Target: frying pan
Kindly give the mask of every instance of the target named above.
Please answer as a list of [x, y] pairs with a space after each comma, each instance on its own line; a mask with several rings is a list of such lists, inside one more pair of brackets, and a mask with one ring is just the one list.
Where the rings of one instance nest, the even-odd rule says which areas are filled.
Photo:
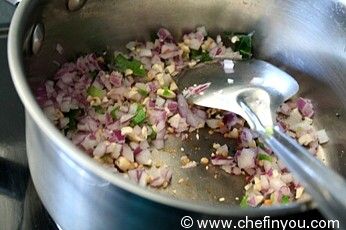
[[[71, 60], [79, 54], [109, 49], [124, 51], [125, 44], [131, 40], [149, 40], [151, 33], [161, 27], [167, 28], [177, 37], [199, 25], [204, 25], [212, 35], [228, 31], [244, 32], [255, 31], [254, 52], [257, 58], [269, 61], [283, 69], [296, 78], [300, 85], [300, 95], [312, 99], [317, 105], [315, 127], [326, 129], [331, 140], [325, 147], [324, 162], [341, 175], [346, 176], [346, 159], [344, 151], [346, 146], [346, 136], [344, 132], [346, 128], [346, 79], [344, 75], [346, 71], [346, 8], [344, 0], [327, 0], [303, 1], [295, 0], [214, 0], [210, 1], [194, 0], [144, 0], [140, 1], [120, 0], [71, 0], [66, 2], [57, 0], [23, 0], [19, 5], [12, 20], [8, 40], [8, 58], [13, 81], [26, 110], [26, 127], [27, 149], [30, 170], [35, 187], [43, 203], [55, 221], [64, 229], [109, 229], [119, 225], [122, 229], [136, 228], [174, 228], [180, 225], [180, 219], [186, 215], [196, 218], [240, 218], [246, 215], [251, 216], [277, 215], [300, 212], [315, 206], [308, 200], [283, 206], [277, 206], [261, 208], [240, 208], [236, 198], [243, 195], [244, 177], [231, 176], [212, 167], [208, 171], [203, 167], [197, 167], [191, 170], [181, 169], [179, 159], [189, 151], [191, 159], [197, 160], [210, 153], [212, 143], [217, 142], [231, 146], [236, 146], [216, 135], [209, 136], [206, 131], [200, 130], [203, 141], [198, 141], [192, 136], [189, 141], [182, 141], [172, 138], [168, 139], [166, 150], [153, 155], [154, 160], [164, 162], [173, 169], [172, 185], [166, 189], [154, 190], [139, 187], [121, 176], [107, 171], [100, 165], [92, 160], [63, 136], [45, 116], [34, 99], [33, 90], [39, 83], [53, 75], [58, 67], [53, 63]], [[64, 57], [54, 50], [58, 42], [64, 47]], [[219, 203], [219, 197], [225, 197], [225, 202]], [[185, 183], [179, 184], [179, 178], [184, 178]]]

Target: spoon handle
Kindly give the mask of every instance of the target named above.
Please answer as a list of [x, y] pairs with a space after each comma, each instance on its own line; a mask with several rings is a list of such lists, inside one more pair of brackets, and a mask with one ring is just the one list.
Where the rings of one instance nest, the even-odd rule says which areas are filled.
[[346, 184], [344, 179], [332, 170], [324, 165], [302, 146], [298, 142], [281, 131], [278, 127], [274, 127], [272, 135], [267, 135], [263, 133], [260, 134], [268, 146], [272, 149], [291, 171], [302, 184], [310, 194], [318, 205], [320, 211], [328, 218], [339, 221], [340, 225], [340, 229], [346, 229], [346, 222], [345, 218], [346, 208]]

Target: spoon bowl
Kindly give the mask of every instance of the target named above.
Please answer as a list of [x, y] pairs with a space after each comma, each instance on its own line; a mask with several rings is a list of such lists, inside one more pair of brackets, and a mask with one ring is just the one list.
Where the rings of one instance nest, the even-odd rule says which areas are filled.
[[265, 144], [273, 150], [306, 189], [318, 205], [321, 212], [328, 218], [339, 220], [341, 229], [346, 229], [346, 221], [343, 214], [346, 213], [346, 201], [344, 194], [346, 191], [346, 184], [343, 178], [320, 162], [309, 152], [295, 140], [289, 136], [277, 126], [274, 125], [276, 109], [285, 101], [289, 99], [297, 93], [299, 89], [299, 85], [290, 75], [270, 64], [266, 62], [258, 60], [240, 61], [235, 63], [229, 60], [224, 60], [222, 65], [219, 63], [207, 64], [190, 69], [182, 73], [179, 77], [177, 82], [179, 89], [183, 89], [183, 94], [187, 95], [189, 101], [197, 105], [224, 110], [236, 113], [244, 118], [248, 123], [250, 127], [256, 131]]
[[[248, 123], [250, 127], [254, 129], [254, 122], [249, 118], [249, 114], [246, 113], [239, 102], [239, 99], [247, 98], [253, 100], [259, 99], [263, 106], [256, 106], [258, 110], [261, 107], [260, 114], [266, 113], [263, 120], [265, 126], [272, 125], [278, 107], [284, 102], [296, 94], [299, 90], [299, 86], [295, 79], [286, 73], [271, 64], [260, 60], [252, 59], [247, 61], [240, 61], [234, 62], [233, 71], [225, 71], [224, 65], [217, 63], [205, 64], [183, 72], [179, 77], [177, 82], [180, 89], [186, 89], [194, 85], [198, 85], [210, 82], [210, 86], [201, 94], [195, 94], [188, 97], [189, 101], [197, 105], [225, 110], [233, 112], [243, 117]], [[227, 60], [228, 64], [233, 62]]]

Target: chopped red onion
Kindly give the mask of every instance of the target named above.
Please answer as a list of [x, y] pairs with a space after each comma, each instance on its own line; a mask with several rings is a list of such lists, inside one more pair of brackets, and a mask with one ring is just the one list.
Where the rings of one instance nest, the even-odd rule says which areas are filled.
[[122, 116], [121, 115], [120, 122], [120, 123], [124, 123], [129, 121], [129, 119], [130, 121], [132, 117], [133, 118], [135, 114], [126, 114]]
[[80, 131], [91, 131], [93, 132], [97, 130], [98, 128], [98, 124], [94, 119], [89, 116], [88, 116], [84, 118], [79, 122], [81, 123], [78, 123], [77, 128]]
[[203, 110], [195, 108], [192, 108], [192, 111], [195, 115], [204, 120], [207, 118], [207, 113]]
[[121, 87], [123, 78], [122, 74], [118, 72], [113, 71], [109, 76], [109, 80], [110, 82], [113, 86], [119, 88], [117, 87]]
[[80, 132], [76, 133], [74, 136], [73, 134], [72, 140], [73, 144], [77, 145], [81, 143], [88, 135], [87, 133], [83, 132]]
[[139, 56], [144, 57], [151, 57], [152, 55], [152, 51], [149, 49], [141, 49], [139, 53]]
[[253, 149], [247, 148], [243, 148], [245, 149], [242, 149], [237, 157], [237, 159], [238, 167], [242, 169], [254, 168], [255, 166], [256, 151]]
[[237, 124], [237, 119], [238, 121], [237, 115], [234, 113], [231, 112], [224, 114], [223, 120], [226, 125], [227, 125], [228, 129], [230, 129], [231, 130], [233, 126]]
[[280, 178], [276, 177], [270, 177], [269, 179], [270, 187], [274, 189], [275, 191], [279, 191], [284, 185], [285, 187], [285, 184]]
[[240, 135], [240, 139], [242, 144], [246, 147], [247, 147], [250, 142], [251, 141], [253, 140], [253, 136], [251, 130], [247, 128], [243, 128], [243, 129]]
[[269, 183], [268, 177], [265, 175], [260, 175], [260, 179], [261, 189], [264, 190], [268, 190], [270, 186]]
[[156, 99], [155, 105], [157, 109], [158, 107], [158, 109], [162, 108], [166, 101], [166, 100], [158, 96]]
[[176, 101], [168, 100], [166, 102], [168, 110], [172, 113], [176, 113], [178, 109], [178, 103]]
[[123, 144], [122, 149], [122, 154], [121, 152], [122, 156], [123, 156], [128, 160], [131, 162], [134, 162], [134, 155], [133, 151], [127, 144]]
[[284, 103], [282, 104], [281, 104], [280, 108], [279, 106], [278, 112], [288, 116], [290, 114], [291, 110], [291, 108], [288, 104]]
[[81, 146], [86, 150], [89, 150], [94, 148], [98, 143], [99, 142], [95, 139], [97, 138], [92, 137], [94, 136], [90, 134], [81, 142]]
[[[243, 120], [233, 113], [211, 110], [188, 104], [185, 98], [176, 92], [175, 76], [191, 63], [188, 52], [201, 49], [215, 59], [222, 60], [225, 72], [233, 72], [234, 60], [241, 60], [241, 53], [233, 51], [231, 47], [225, 47], [220, 36], [214, 40], [208, 37], [205, 27], [200, 27], [194, 32], [184, 35], [182, 43], [176, 43], [168, 30], [161, 28], [158, 33], [158, 38], [153, 42], [129, 42], [126, 47], [131, 51], [124, 57], [139, 60], [148, 74], [145, 78], [134, 77], [131, 71], [122, 71], [105, 62], [105, 57], [92, 54], [79, 57], [75, 62], [62, 64], [52, 79], [39, 86], [36, 92], [37, 100], [47, 116], [70, 139], [87, 154], [101, 162], [114, 173], [128, 173], [128, 178], [145, 187], [148, 183], [153, 187], [167, 186], [171, 182], [172, 172], [168, 167], [150, 168], [151, 162], [151, 150], [164, 148], [167, 137], [172, 134], [184, 140], [188, 137], [188, 133], [207, 125], [211, 130], [232, 138], [234, 127], [240, 131], [240, 136], [234, 157], [228, 156], [228, 146], [224, 145], [216, 148], [216, 155], [211, 156], [211, 164], [219, 167], [230, 174], [239, 175], [244, 174], [248, 183], [246, 193], [249, 198], [245, 201], [251, 206], [257, 206], [267, 199], [273, 198], [273, 204], [280, 203], [284, 195], [297, 199], [303, 191], [286, 167], [272, 152], [255, 133], [246, 127]], [[320, 155], [323, 150], [320, 145], [328, 142], [329, 138], [324, 130], [317, 131], [312, 127], [313, 105], [309, 99], [301, 98], [286, 102], [278, 109], [278, 125], [290, 135], [303, 143], [314, 154]], [[184, 90], [184, 96], [204, 93], [211, 84], [206, 83]], [[126, 158], [129, 169], [119, 171], [109, 161], [108, 156], [114, 161]], [[158, 96], [157, 91], [165, 87], [175, 92], [176, 98], [165, 99]], [[144, 120], [138, 123], [134, 122], [134, 117], [138, 115], [138, 105], [144, 105]], [[103, 97], [92, 96], [88, 90], [91, 85], [103, 91]], [[257, 153], [261, 148], [271, 157], [266, 160], [257, 160]], [[192, 168], [198, 164], [191, 160], [184, 168]], [[62, 48], [57, 44], [57, 52], [62, 53]], [[228, 79], [226, 84], [232, 84], [234, 79]], [[200, 132], [195, 137], [199, 139]], [[107, 153], [107, 158], [102, 157]]]
[[292, 182], [293, 182], [294, 178], [293, 180], [293, 177], [291, 173], [285, 173], [281, 175], [281, 179], [284, 183], [288, 184]]
[[234, 163], [234, 159], [231, 157], [213, 156], [215, 157], [212, 157], [211, 162], [213, 165], [217, 166], [228, 165], [232, 165]]
[[146, 140], [142, 141], [140, 143], [140, 148], [144, 150], [149, 148], [150, 147], [148, 141]]
[[[135, 153], [135, 158], [136, 162], [137, 162], [144, 165], [151, 165], [152, 160], [151, 159], [151, 154], [149, 150], [147, 149], [143, 150], [142, 150], [137, 153], [137, 151], [133, 152]], [[141, 149], [139, 148], [138, 148], [139, 150]]]
[[173, 40], [173, 38], [171, 34], [167, 29], [161, 28], [160, 28], [157, 34], [157, 37], [158, 35], [160, 41], [162, 42], [167, 41], [169, 42]]
[[164, 140], [162, 139], [157, 139], [153, 141], [152, 142], [155, 148], [159, 150], [163, 148], [164, 148]]
[[166, 111], [162, 110], [154, 109], [148, 111], [149, 119], [152, 124], [156, 124], [160, 121], [166, 121], [167, 117], [166, 116]]
[[189, 109], [188, 104], [185, 98], [180, 94], [177, 96], [178, 108], [179, 114], [184, 118], [186, 118], [188, 113], [189, 113], [190, 110]]
[[137, 183], [142, 186], [145, 186], [147, 183], [148, 175], [144, 168], [136, 168], [138, 169], [133, 169], [128, 171], [129, 178], [136, 183]]
[[310, 100], [309, 99], [305, 99], [300, 97], [297, 101], [297, 106], [299, 110], [302, 114], [303, 116], [308, 117], [312, 117], [314, 113], [313, 106]]
[[172, 127], [176, 129], [178, 128], [180, 123], [181, 117], [179, 114], [175, 114], [175, 115], [171, 117], [168, 121], [168, 122], [170, 125]]
[[166, 183], [166, 187], [170, 182], [172, 177], [172, 171], [167, 167], [162, 167], [158, 168], [154, 168], [150, 174], [151, 178], [152, 178], [150, 182], [150, 186], [155, 187], [160, 187], [165, 185]]
[[115, 143], [111, 143], [107, 146], [106, 153], [110, 153], [114, 159], [116, 159], [120, 156], [122, 148], [122, 145], [120, 144]]
[[107, 146], [109, 143], [105, 141], [100, 143], [96, 146], [96, 147], [93, 152], [93, 155], [97, 157], [102, 157], [106, 152]]

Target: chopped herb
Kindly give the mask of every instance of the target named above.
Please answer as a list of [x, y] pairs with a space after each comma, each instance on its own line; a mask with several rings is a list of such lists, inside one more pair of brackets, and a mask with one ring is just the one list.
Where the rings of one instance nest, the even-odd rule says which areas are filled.
[[135, 116], [132, 119], [132, 123], [133, 125], [137, 125], [143, 123], [146, 118], [146, 113], [143, 107], [142, 106], [138, 106]]
[[153, 126], [148, 126], [148, 127], [150, 131], [149, 132], [150, 134], [148, 136], [149, 139], [154, 140], [156, 139], [157, 134], [153, 128], [151, 127]]
[[116, 107], [110, 112], [111, 116], [113, 119], [117, 119], [117, 113], [119, 109], [118, 105], [117, 107]]
[[64, 116], [69, 118], [69, 122], [67, 126], [67, 130], [65, 131], [72, 131], [76, 129], [77, 127], [77, 118], [81, 115], [82, 115], [83, 110], [81, 109], [71, 109], [69, 112], [65, 113], [64, 112]]
[[157, 90], [157, 94], [165, 98], [175, 98], [176, 96], [176, 94], [171, 90], [167, 88], [169, 87], [164, 87], [163, 89], [161, 88]]
[[258, 154], [258, 158], [259, 160], [263, 160], [267, 161], [272, 162], [272, 157], [268, 155], [264, 154], [260, 154], [262, 153]]
[[239, 40], [235, 42], [234, 47], [234, 51], [240, 51], [238, 52], [242, 55], [242, 59], [247, 59], [251, 58], [252, 54], [252, 37], [253, 33], [251, 33], [247, 35], [242, 34], [236, 35], [234, 36], [237, 36]]
[[270, 196], [270, 200], [272, 201], [272, 204], [274, 204], [276, 199], [275, 200], [275, 196], [273, 192]]
[[209, 53], [204, 51], [200, 48], [199, 50], [195, 50], [191, 49], [190, 54], [190, 58], [195, 60], [199, 60], [200, 62], [204, 62], [211, 61], [212, 59], [209, 55]]
[[131, 59], [128, 59], [121, 54], [118, 54], [115, 58], [115, 65], [121, 72], [125, 72], [128, 69], [132, 70], [134, 75], [143, 77], [146, 75], [146, 71], [144, 68], [143, 64], [139, 61], [135, 59], [129, 60]]
[[101, 89], [96, 87], [97, 86], [92, 85], [87, 89], [87, 93], [89, 96], [102, 98], [105, 94], [105, 91]]
[[169, 87], [164, 87], [163, 94], [163, 96], [168, 97], [172, 95], [171, 89], [170, 91], [168, 88]]
[[282, 195], [281, 202], [283, 204], [288, 204], [290, 200], [289, 199], [290, 197], [286, 195], [284, 195], [283, 197]]
[[266, 127], [265, 130], [265, 134], [270, 137], [271, 136], [273, 135], [274, 131], [272, 127]]
[[248, 207], [248, 200], [247, 202], [248, 198], [248, 195], [244, 195], [241, 200], [240, 205], [241, 208], [245, 208]]
[[257, 146], [261, 148], [261, 149], [265, 149], [266, 148], [264, 144], [258, 140], [256, 140], [256, 142]]
[[137, 90], [139, 94], [143, 96], [144, 97], [145, 97], [149, 94], [148, 91], [144, 90], [146, 89], [138, 88]]
[[104, 114], [105, 113], [105, 109], [101, 106], [99, 105], [97, 106], [93, 106], [94, 109], [96, 113], [100, 114]]

